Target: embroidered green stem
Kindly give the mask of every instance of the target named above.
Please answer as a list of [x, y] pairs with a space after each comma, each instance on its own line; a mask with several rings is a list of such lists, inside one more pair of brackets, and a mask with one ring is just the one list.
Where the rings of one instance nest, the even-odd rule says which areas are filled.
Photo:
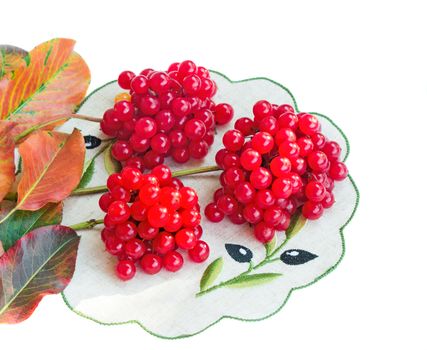
[[[208, 166], [204, 167], [200, 167], [198, 168], [179, 170], [171, 173], [175, 177], [179, 177], [196, 174], [217, 171], [221, 169], [217, 166]], [[100, 185], [102, 186], [98, 186], [86, 188], [82, 188], [74, 190], [71, 195], [74, 196], [92, 194], [107, 192], [108, 188], [104, 185]]]

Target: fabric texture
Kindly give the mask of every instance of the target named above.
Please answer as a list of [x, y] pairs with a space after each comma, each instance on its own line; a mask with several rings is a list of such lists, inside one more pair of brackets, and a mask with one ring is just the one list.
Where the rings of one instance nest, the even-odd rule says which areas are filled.
[[[343, 229], [355, 212], [358, 201], [358, 190], [350, 177], [336, 185], [334, 192], [336, 203], [321, 219], [307, 223], [278, 253], [275, 260], [257, 269], [256, 274], [282, 274], [278, 277], [252, 280], [239, 288], [221, 287], [197, 297], [200, 280], [205, 270], [212, 261], [222, 257], [223, 266], [213, 285], [226, 281], [248, 270], [247, 253], [252, 254], [251, 264], [255, 265], [265, 258], [266, 248], [253, 238], [251, 228], [247, 225], [236, 226], [227, 220], [214, 224], [203, 218], [203, 239], [209, 243], [211, 250], [209, 260], [199, 265], [186, 259], [183, 268], [175, 274], [163, 270], [157, 275], [149, 276], [139, 270], [134, 279], [125, 283], [118, 280], [114, 273], [116, 258], [106, 253], [100, 237], [101, 225], [90, 230], [80, 231], [81, 239], [74, 278], [63, 293], [64, 300], [71, 309], [82, 316], [104, 324], [136, 323], [149, 332], [159, 337], [170, 338], [183, 337], [196, 334], [225, 317], [247, 320], [263, 319], [279, 311], [287, 300], [292, 290], [311, 284], [333, 270], [342, 258], [344, 253]], [[258, 78], [237, 82], [232, 82], [220, 73], [211, 72], [219, 88], [214, 101], [231, 103], [235, 110], [234, 120], [226, 126], [221, 126], [207, 157], [201, 161], [192, 161], [182, 166], [167, 162], [174, 170], [215, 164], [214, 157], [220, 147], [223, 133], [233, 126], [235, 119], [244, 116], [252, 117], [252, 105], [262, 98], [278, 104], [287, 103], [297, 107], [294, 98], [286, 88], [268, 79]], [[103, 218], [103, 214], [98, 206], [99, 194], [79, 197], [71, 197], [64, 204], [64, 224], [69, 225], [91, 219]], [[106, 109], [112, 106], [115, 95], [122, 90], [112, 81], [90, 95], [81, 107], [79, 113], [94, 116], [101, 116]], [[219, 187], [218, 172], [183, 177], [184, 184], [197, 189], [202, 208], [212, 200], [213, 192]], [[337, 141], [343, 149], [343, 160], [347, 157], [349, 149], [348, 142], [341, 130], [327, 117], [317, 114], [322, 124], [322, 130], [330, 138]], [[79, 120], [72, 120], [60, 128], [69, 132], [75, 127], [81, 129], [83, 134], [106, 138], [99, 130], [99, 125]], [[96, 159], [94, 174], [87, 187], [105, 184], [107, 178], [102, 155]], [[277, 236], [277, 247], [285, 238], [285, 234], [281, 231]], [[98, 149], [89, 149], [86, 156], [89, 160]]]

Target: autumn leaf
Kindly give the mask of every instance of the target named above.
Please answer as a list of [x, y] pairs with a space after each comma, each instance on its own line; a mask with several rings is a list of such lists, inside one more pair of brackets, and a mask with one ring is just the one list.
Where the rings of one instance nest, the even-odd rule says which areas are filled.
[[6, 251], [12, 246], [22, 237], [29, 232], [39, 227], [57, 224], [60, 224], [62, 220], [62, 213], [63, 203], [50, 203], [36, 211], [29, 211], [19, 210], [15, 211], [4, 221], [0, 223], [0, 243]]
[[27, 56], [28, 52], [20, 48], [14, 46], [8, 45], [0, 45], [0, 79], [6, 77], [12, 79], [14, 76], [14, 71], [19, 68], [26, 66], [25, 56]]
[[45, 295], [59, 293], [69, 284], [74, 272], [78, 246], [80, 238], [72, 229], [64, 226], [56, 225], [42, 227], [34, 230], [23, 237], [12, 247], [0, 257], [0, 323], [16, 323], [21, 322], [30, 316]]
[[68, 196], [79, 183], [83, 170], [85, 155], [85, 143], [83, 137], [76, 128], [71, 135], [62, 133], [45, 131], [39, 131], [33, 134], [24, 142], [19, 147], [19, 152], [22, 158], [23, 166], [22, 178], [18, 186], [18, 197], [17, 204], [15, 209], [26, 210], [38, 210], [46, 204], [50, 202], [56, 203], [61, 201]]
[[[57, 119], [61, 116], [73, 113], [86, 94], [90, 79], [89, 69], [84, 61], [77, 53], [73, 52], [75, 41], [68, 39], [53, 39], [34, 48], [26, 57], [27, 65], [15, 69], [12, 77], [4, 77], [0, 81], [0, 118], [16, 122], [17, 124], [12, 133], [13, 138], [33, 126], [44, 124]], [[51, 129], [65, 121], [65, 119], [45, 127]]]
[[10, 189], [15, 179], [14, 146], [14, 142], [11, 136], [11, 131], [15, 125], [12, 123], [4, 121], [0, 121], [0, 200], [1, 202]]

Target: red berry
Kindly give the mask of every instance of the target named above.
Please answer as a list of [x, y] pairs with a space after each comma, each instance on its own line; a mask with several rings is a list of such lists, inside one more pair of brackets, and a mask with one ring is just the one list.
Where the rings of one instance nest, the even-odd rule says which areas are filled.
[[249, 118], [243, 117], [245, 118], [241, 118], [237, 119], [234, 125], [234, 128], [240, 131], [244, 136], [248, 136], [253, 134], [255, 126], [253, 121]]
[[268, 188], [272, 181], [272, 176], [270, 172], [270, 171], [263, 167], [259, 167], [252, 172], [250, 176], [250, 181], [253, 187], [257, 189], [263, 189]]
[[163, 256], [163, 265], [165, 269], [171, 272], [175, 272], [181, 269], [182, 265], [183, 267], [184, 260], [182, 256], [179, 252], [175, 251], [170, 251]]
[[327, 192], [323, 184], [317, 181], [311, 181], [306, 185], [305, 190], [305, 194], [308, 200], [315, 202], [321, 202], [325, 197]]
[[167, 184], [171, 181], [172, 177], [172, 173], [169, 167], [165, 165], [162, 164], [157, 166], [152, 169], [151, 174], [157, 178], [158, 180], [160, 185], [163, 186]]
[[123, 187], [129, 190], [135, 190], [139, 188], [142, 184], [142, 175], [141, 171], [135, 168], [127, 167], [126, 167], [122, 169], [121, 174]]
[[177, 232], [175, 236], [175, 240], [178, 247], [182, 249], [187, 250], [191, 249], [196, 245], [197, 241], [197, 239], [195, 235], [193, 230], [189, 228], [184, 228]]
[[138, 239], [132, 239], [127, 242], [126, 243], [124, 247], [124, 251], [126, 255], [135, 260], [141, 258], [144, 254], [146, 250], [146, 246], [145, 246], [144, 242]]
[[292, 160], [293, 159], [297, 158], [299, 155], [299, 147], [297, 143], [295, 142], [284, 141], [280, 146], [279, 149], [279, 153], [282, 157], [286, 157]]
[[314, 116], [306, 113], [299, 117], [299, 119], [298, 126], [301, 132], [305, 134], [306, 135], [312, 135], [320, 130], [320, 124], [317, 118], [317, 117]]
[[135, 127], [135, 133], [140, 137], [145, 139], [149, 139], [154, 136], [157, 132], [157, 126], [153, 118], [147, 117], [143, 117], [136, 122]]
[[261, 221], [263, 216], [263, 211], [256, 206], [252, 203], [249, 204], [244, 207], [243, 211], [243, 215], [246, 220], [251, 224], [255, 224]]
[[324, 198], [321, 203], [323, 208], [328, 208], [332, 207], [335, 201], [333, 193], [329, 192], [326, 192], [326, 194]]
[[159, 201], [160, 189], [158, 186], [150, 184], [145, 184], [145, 186], [144, 184], [140, 190], [139, 195], [139, 196], [141, 203], [147, 206], [151, 206]]
[[273, 192], [271, 190], [267, 189], [263, 189], [256, 192], [255, 199], [254, 203], [258, 208], [263, 209], [267, 208], [271, 206], [275, 203], [276, 199]]
[[149, 253], [147, 254], [146, 254], [141, 258], [140, 263], [142, 269], [145, 273], [150, 274], [152, 275], [157, 273], [161, 270], [162, 266], [162, 258], [155, 254]]
[[278, 131], [275, 136], [275, 141], [276, 145], [279, 145], [283, 143], [284, 142], [295, 142], [296, 140], [296, 136], [294, 132], [289, 128], [283, 128]]
[[134, 262], [130, 260], [122, 260], [117, 263], [116, 268], [116, 274], [121, 280], [126, 281], [131, 279], [135, 276], [136, 270], [136, 268]]
[[316, 172], [323, 172], [327, 171], [330, 165], [330, 163], [326, 154], [321, 151], [313, 151], [308, 155], [307, 160], [308, 164], [313, 171]]
[[289, 159], [285, 157], [278, 157], [280, 156], [273, 158], [270, 163], [270, 168], [273, 175], [280, 178], [284, 176], [291, 171], [291, 167], [292, 167], [291, 163]]
[[225, 195], [219, 198], [216, 204], [217, 204], [218, 209], [221, 211], [226, 215], [230, 215], [234, 213], [238, 210], [238, 204], [235, 198], [230, 195], [226, 194]]
[[196, 243], [195, 247], [188, 251], [190, 259], [196, 263], [200, 263], [206, 260], [209, 256], [209, 247], [207, 243], [201, 240], [200, 240]]
[[264, 211], [264, 215], [263, 220], [267, 225], [274, 227], [279, 224], [282, 220], [284, 213], [282, 209], [277, 206], [273, 206], [268, 208]]
[[201, 216], [199, 210], [193, 209], [186, 209], [181, 212], [182, 221], [184, 226], [190, 227], [194, 227], [199, 225], [201, 220]]
[[124, 71], [119, 75], [118, 79], [118, 83], [120, 87], [127, 90], [130, 89], [131, 80], [135, 77], [135, 74], [133, 72], [129, 71]]
[[125, 141], [116, 141], [113, 145], [111, 149], [111, 153], [114, 158], [119, 161], [124, 161], [130, 158], [133, 152], [132, 153], [132, 148], [129, 142]]
[[179, 230], [182, 226], [183, 224], [181, 214], [178, 212], [173, 212], [170, 216], [169, 220], [165, 226], [164, 224], [164, 229], [169, 232], [175, 232]]
[[168, 91], [170, 84], [170, 79], [168, 75], [166, 73], [162, 72], [155, 72], [149, 76], [148, 82], [150, 89], [151, 89], [158, 94], [160, 94]]
[[133, 78], [130, 84], [130, 86], [131, 90], [135, 92], [137, 94], [146, 94], [148, 91], [148, 82], [145, 76], [139, 75]]
[[311, 135], [311, 139], [316, 149], [322, 149], [324, 146], [326, 142], [326, 139], [324, 135], [320, 133], [315, 133]]
[[309, 201], [305, 202], [302, 208], [302, 215], [306, 218], [310, 220], [315, 220], [321, 217], [323, 213], [324, 210], [321, 203]]
[[205, 207], [205, 211], [204, 211], [206, 218], [212, 222], [219, 222], [223, 220], [224, 218], [224, 213], [220, 210], [218, 208], [216, 204], [214, 203], [210, 203]]
[[273, 193], [276, 198], [289, 198], [292, 193], [292, 182], [285, 178], [278, 178], [280, 179], [276, 179], [273, 183], [272, 188]]
[[272, 106], [268, 101], [264, 100], [259, 100], [261, 101], [256, 102], [254, 106], [253, 107], [253, 112], [255, 119], [255, 121], [261, 121], [263, 118], [268, 117], [273, 115], [273, 110]]
[[105, 242], [106, 251], [112, 255], [117, 255], [121, 253], [123, 251], [124, 247], [123, 241], [114, 236], [110, 236], [112, 237], [108, 237]]
[[233, 117], [234, 113], [232, 106], [226, 103], [221, 103], [216, 105], [214, 110], [215, 120], [218, 125], [223, 125], [229, 122], [230, 122]]
[[143, 221], [141, 222], [140, 222], [137, 228], [138, 233], [141, 238], [146, 240], [150, 240], [157, 236], [159, 229], [155, 227], [153, 227], [147, 222], [149, 221]]
[[238, 183], [245, 181], [245, 176], [243, 170], [237, 167], [232, 167], [227, 169], [224, 173], [224, 181], [226, 185], [227, 186], [232, 189], [234, 189]]
[[257, 151], [261, 154], [265, 154], [270, 152], [273, 149], [274, 145], [274, 138], [269, 133], [263, 132], [258, 132], [253, 136], [252, 141], [252, 148]]
[[258, 122], [258, 127], [260, 131], [266, 132], [273, 136], [279, 131], [279, 128], [278, 123], [275, 117], [271, 116], [267, 116], [260, 120], [259, 124]]
[[206, 133], [206, 126], [201, 120], [195, 119], [191, 119], [185, 123], [184, 130], [185, 135], [188, 139], [193, 140], [202, 140]]
[[189, 151], [192, 158], [197, 159], [201, 159], [205, 157], [207, 155], [209, 148], [208, 144], [203, 140], [199, 141], [191, 141], [189, 145]]
[[330, 161], [335, 160], [336, 162], [339, 158], [341, 154], [341, 148], [339, 144], [337, 142], [333, 141], [329, 141], [325, 143], [322, 149], [322, 150], [327, 156]]
[[110, 205], [107, 212], [108, 216], [112, 223], [117, 224], [119, 224], [125, 222], [130, 216], [130, 210], [126, 203], [122, 201], [115, 201], [110, 204]]
[[104, 193], [99, 199], [99, 207], [100, 207], [102, 211], [107, 212], [109, 206], [114, 200], [111, 195], [110, 193]]
[[255, 196], [255, 190], [253, 186], [248, 182], [241, 182], [236, 185], [236, 186], [234, 190], [234, 194], [237, 200], [241, 203], [246, 204], [251, 202]]
[[160, 102], [158, 98], [153, 96], [147, 95], [140, 97], [138, 106], [143, 114], [146, 115], [153, 116], [157, 114], [160, 110]]
[[155, 251], [160, 254], [165, 254], [170, 251], [172, 251], [175, 247], [175, 239], [173, 235], [169, 233], [165, 232], [161, 232], [153, 239], [152, 244], [154, 251]]
[[314, 150], [314, 144], [312, 140], [308, 137], [305, 136], [301, 137], [297, 140], [297, 143], [299, 147], [300, 152], [299, 153], [301, 157], [305, 157], [309, 154]]
[[184, 98], [177, 98], [172, 101], [171, 107], [173, 114], [177, 116], [178, 117], [183, 117], [189, 114], [191, 110], [191, 104]]
[[195, 190], [189, 187], [183, 187], [178, 191], [180, 191], [181, 197], [181, 207], [184, 208], [190, 208], [194, 207], [197, 203], [198, 202], [198, 198], [197, 194]]
[[230, 151], [235, 152], [241, 149], [243, 145], [245, 140], [243, 135], [240, 131], [236, 130], [228, 130], [224, 135], [222, 140], [225, 147], [227, 149]]
[[137, 233], [136, 225], [133, 222], [127, 221], [126, 222], [118, 224], [116, 227], [115, 232], [116, 237], [123, 241], [127, 241], [135, 237]]
[[120, 186], [116, 186], [111, 192], [111, 197], [112, 195], [113, 200], [121, 200], [119, 201], [129, 202], [131, 197], [130, 191], [129, 191], [124, 188]]
[[182, 85], [186, 93], [191, 96], [194, 95], [198, 95], [196, 94], [200, 91], [201, 85], [201, 81], [200, 77], [195, 74], [191, 74], [186, 76], [183, 80]]
[[260, 167], [262, 162], [262, 158], [260, 153], [254, 149], [248, 148], [241, 153], [240, 158], [240, 163], [243, 168], [250, 171], [256, 169]]
[[295, 130], [298, 126], [298, 117], [292, 112], [288, 112], [280, 115], [279, 115], [278, 119], [278, 123], [280, 128], [289, 128], [293, 130]]
[[168, 208], [165, 206], [159, 204], [155, 204], [149, 208], [147, 214], [148, 222], [149, 222], [151, 226], [160, 228], [167, 224], [170, 218], [170, 214]]
[[134, 220], [138, 221], [142, 221], [146, 220], [147, 216], [147, 207], [139, 201], [135, 201], [131, 206], [130, 208], [131, 216]]
[[338, 162], [332, 162], [329, 171], [329, 175], [333, 180], [340, 181], [344, 180], [347, 176], [348, 174], [348, 170], [345, 164], [337, 161]]
[[256, 239], [262, 243], [266, 243], [270, 241], [274, 238], [275, 234], [275, 232], [274, 228], [262, 221], [255, 225], [254, 230], [254, 234]]

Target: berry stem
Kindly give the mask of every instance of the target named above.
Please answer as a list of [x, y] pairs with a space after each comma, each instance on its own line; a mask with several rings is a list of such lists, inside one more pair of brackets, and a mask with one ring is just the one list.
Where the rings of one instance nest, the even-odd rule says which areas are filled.
[[[203, 173], [217, 171], [221, 169], [217, 166], [208, 166], [204, 167], [201, 167], [197, 168], [180, 170], [173, 172], [172, 171], [172, 176], [175, 177], [187, 176], [188, 175]], [[103, 193], [108, 191], [108, 190], [107, 186], [103, 185], [99, 186], [92, 187], [77, 189], [73, 191], [71, 195], [74, 196], [90, 194]]]
[[103, 219], [90, 219], [90, 220], [79, 223], [69, 226], [71, 228], [75, 230], [80, 230], [93, 228], [95, 226], [103, 223]]

